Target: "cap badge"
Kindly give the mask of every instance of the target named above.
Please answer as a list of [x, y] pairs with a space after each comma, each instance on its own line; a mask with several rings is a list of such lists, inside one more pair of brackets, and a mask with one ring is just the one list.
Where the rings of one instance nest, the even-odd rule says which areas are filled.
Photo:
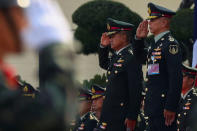
[[95, 93], [96, 92], [94, 88], [91, 89], [92, 93]]
[[151, 10], [149, 6], [148, 10], [148, 14], [151, 14]]
[[110, 26], [108, 22], [107, 25], [107, 30], [110, 30]]

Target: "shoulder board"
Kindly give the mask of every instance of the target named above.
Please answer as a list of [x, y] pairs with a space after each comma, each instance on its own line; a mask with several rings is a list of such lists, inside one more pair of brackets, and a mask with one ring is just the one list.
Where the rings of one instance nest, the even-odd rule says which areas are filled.
[[96, 120], [98, 122], [100, 121], [98, 119], [94, 114], [90, 113], [90, 119], [92, 120]]

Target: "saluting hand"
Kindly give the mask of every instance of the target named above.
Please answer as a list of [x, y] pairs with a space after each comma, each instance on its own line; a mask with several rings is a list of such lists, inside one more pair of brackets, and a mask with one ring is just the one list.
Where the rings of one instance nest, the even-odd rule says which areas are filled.
[[149, 21], [145, 20], [141, 22], [138, 27], [136, 33], [136, 37], [139, 39], [147, 37], [148, 33], [149, 33], [148, 26], [148, 22]]
[[108, 37], [106, 33], [103, 33], [101, 39], [101, 45], [105, 47], [109, 45], [110, 44], [110, 40], [109, 35]]
[[164, 113], [165, 123], [166, 126], [170, 126], [173, 122], [175, 119], [175, 114], [177, 113], [164, 109]]
[[125, 123], [127, 129], [129, 129], [129, 131], [134, 131], [136, 124], [136, 120], [130, 120], [126, 118]]

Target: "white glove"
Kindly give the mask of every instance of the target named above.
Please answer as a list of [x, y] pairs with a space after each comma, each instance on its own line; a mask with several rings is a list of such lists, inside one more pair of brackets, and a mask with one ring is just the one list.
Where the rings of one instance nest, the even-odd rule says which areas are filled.
[[193, 46], [193, 56], [192, 67], [194, 67], [194, 69], [197, 64], [197, 40], [196, 40]]

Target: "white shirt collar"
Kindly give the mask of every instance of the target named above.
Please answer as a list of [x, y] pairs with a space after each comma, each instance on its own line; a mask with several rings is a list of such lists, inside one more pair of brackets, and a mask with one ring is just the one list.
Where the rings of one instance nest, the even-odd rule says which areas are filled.
[[182, 99], [185, 99], [189, 92], [192, 91], [193, 88], [192, 88], [186, 92], [184, 96], [181, 92], [181, 95]]

